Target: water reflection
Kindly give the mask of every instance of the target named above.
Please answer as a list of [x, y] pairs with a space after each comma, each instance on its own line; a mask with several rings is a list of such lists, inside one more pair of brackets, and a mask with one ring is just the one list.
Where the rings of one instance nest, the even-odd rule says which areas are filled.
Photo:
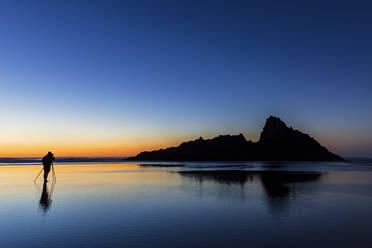
[[307, 172], [285, 171], [251, 171], [229, 170], [217, 170], [213, 171], [183, 171], [177, 172], [183, 177], [198, 181], [201, 185], [205, 181], [211, 181], [218, 184], [229, 185], [240, 185], [241, 195], [246, 195], [244, 186], [248, 183], [261, 185], [267, 201], [268, 206], [271, 212], [275, 213], [285, 210], [290, 197], [295, 198], [299, 192], [304, 193], [303, 188], [303, 183], [308, 182], [314, 182], [320, 180], [322, 173], [318, 172]]
[[287, 198], [292, 192], [294, 196], [296, 192], [296, 183], [310, 182], [313, 181], [313, 182], [318, 181], [321, 177], [323, 173], [317, 172], [300, 172], [278, 171], [267, 171], [259, 173], [260, 180], [267, 194], [271, 198]]
[[199, 183], [203, 183], [203, 181], [207, 180], [215, 182], [219, 184], [225, 184], [229, 185], [234, 184], [244, 185], [248, 180], [251, 181], [254, 179], [254, 173], [245, 171], [233, 170], [230, 171], [226, 170], [215, 170], [213, 171], [182, 171], [178, 172], [180, 175], [189, 178], [193, 179], [199, 182]]
[[47, 213], [50, 209], [52, 204], [52, 199], [51, 199], [54, 189], [55, 183], [53, 180], [51, 187], [50, 192], [47, 185], [47, 182], [44, 182], [43, 185], [42, 191], [39, 202], [39, 206], [43, 213]]

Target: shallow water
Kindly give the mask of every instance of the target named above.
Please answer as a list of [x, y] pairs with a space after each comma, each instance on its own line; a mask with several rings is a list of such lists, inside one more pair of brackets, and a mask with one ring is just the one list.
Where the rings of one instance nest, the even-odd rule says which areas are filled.
[[55, 165], [57, 183], [49, 182], [44, 188], [40, 177], [35, 185], [33, 181], [41, 166], [0, 165], [0, 247], [249, 247], [335, 247], [366, 247], [372, 244], [372, 168], [360, 162], [326, 163], [313, 162], [305, 163], [181, 163], [154, 163], [148, 162], [141, 165], [134, 163], [117, 163], [105, 164], [99, 163], [59, 164]]

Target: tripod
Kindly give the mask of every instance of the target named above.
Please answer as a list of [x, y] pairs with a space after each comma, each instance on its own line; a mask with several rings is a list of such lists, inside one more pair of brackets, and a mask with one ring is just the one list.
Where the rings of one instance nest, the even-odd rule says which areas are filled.
[[[51, 165], [52, 170], [53, 182], [56, 182], [56, 177], [54, 168], [53, 161]], [[35, 179], [34, 178], [34, 183], [35, 183], [37, 179], [40, 175], [41, 173], [44, 169], [45, 168], [42, 168]]]

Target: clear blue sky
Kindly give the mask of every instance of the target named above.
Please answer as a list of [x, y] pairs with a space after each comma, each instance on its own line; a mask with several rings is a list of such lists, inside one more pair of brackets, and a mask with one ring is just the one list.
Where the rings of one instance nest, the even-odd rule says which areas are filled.
[[[42, 149], [50, 146], [65, 155], [77, 155], [80, 147], [83, 155], [128, 155], [144, 149], [176, 144], [185, 139], [229, 133], [244, 133], [248, 139], [257, 139], [266, 118], [270, 115], [279, 116], [290, 125], [309, 133], [333, 151], [345, 156], [372, 156], [372, 3], [368, 1], [253, 1], [35, 1], [2, 0], [0, 5], [0, 112], [2, 116], [0, 126], [0, 155], [31, 155], [32, 145]], [[67, 143], [79, 142], [79, 146], [70, 152]], [[11, 152], [18, 147], [18, 153]], [[130, 144], [137, 144], [135, 149]]]

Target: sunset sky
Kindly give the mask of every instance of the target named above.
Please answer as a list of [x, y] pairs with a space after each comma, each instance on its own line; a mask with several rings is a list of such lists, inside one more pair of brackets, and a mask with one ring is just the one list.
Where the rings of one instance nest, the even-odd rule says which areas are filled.
[[247, 139], [257, 140], [268, 115], [276, 115], [289, 125], [308, 133], [332, 151], [343, 156], [372, 156], [372, 3], [368, 1], [261, 1], [253, 4], [248, 1], [30, 1], [5, 1], [0, 1], [0, 156], [41, 156], [50, 149], [58, 156], [120, 156], [133, 155], [139, 152], [178, 144], [186, 140], [223, 134], [244, 134]]

